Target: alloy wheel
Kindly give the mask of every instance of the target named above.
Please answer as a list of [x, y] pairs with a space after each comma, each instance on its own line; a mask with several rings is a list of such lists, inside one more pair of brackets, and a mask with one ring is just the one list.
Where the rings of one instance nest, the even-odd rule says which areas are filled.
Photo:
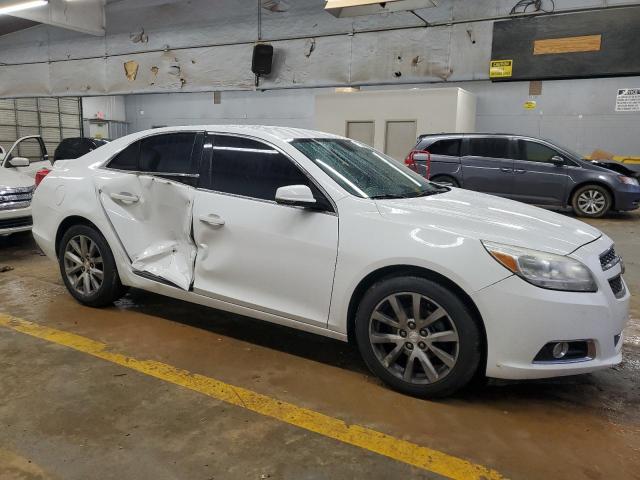
[[414, 292], [402, 292], [386, 296], [376, 307], [369, 319], [369, 341], [378, 360], [390, 373], [406, 382], [414, 384], [429, 384], [441, 380], [451, 372], [457, 362], [459, 349], [459, 336], [454, 322], [446, 310], [428, 297]]
[[584, 212], [591, 215], [598, 214], [602, 212], [606, 205], [606, 198], [600, 191], [596, 190], [584, 190], [578, 197], [577, 203], [579, 208]]
[[64, 255], [64, 265], [65, 273], [70, 284], [77, 292], [85, 296], [89, 296], [97, 292], [100, 288], [104, 279], [104, 265], [101, 253], [97, 244], [90, 238], [84, 235], [77, 235], [69, 240], [65, 248]]

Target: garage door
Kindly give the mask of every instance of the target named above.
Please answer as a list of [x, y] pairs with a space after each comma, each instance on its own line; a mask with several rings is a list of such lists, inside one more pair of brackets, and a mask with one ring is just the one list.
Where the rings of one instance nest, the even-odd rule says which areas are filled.
[[[58, 98], [43, 98], [0, 99], [0, 143], [7, 151], [18, 138], [29, 135], [42, 135], [48, 152], [51, 157], [62, 138], [81, 136], [81, 127], [82, 123], [80, 98], [76, 97]], [[39, 153], [28, 142], [20, 147], [19, 155], [35, 160]]]

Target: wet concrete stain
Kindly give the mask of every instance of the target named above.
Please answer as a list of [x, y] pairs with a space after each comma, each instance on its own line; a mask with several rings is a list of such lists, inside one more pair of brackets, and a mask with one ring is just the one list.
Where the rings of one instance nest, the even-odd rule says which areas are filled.
[[[354, 347], [341, 342], [135, 290], [109, 309], [94, 310], [80, 306], [65, 292], [56, 265], [38, 254], [28, 234], [0, 239], [0, 265], [11, 265], [15, 270], [0, 274], [0, 309], [17, 316], [99, 340], [135, 357], [154, 359], [238, 385], [378, 430], [495, 468], [511, 478], [580, 478], [591, 479], [640, 478], [640, 297], [640, 212], [590, 222], [613, 238], [627, 265], [626, 280], [632, 292], [631, 324], [625, 332], [624, 362], [618, 367], [588, 375], [529, 382], [491, 382], [486, 386], [475, 386], [450, 399], [434, 402], [419, 400], [390, 391], [368, 372]], [[380, 478], [393, 473], [412, 478], [432, 478], [414, 469], [398, 471], [391, 460], [373, 459], [368, 452], [347, 449], [340, 464], [327, 459], [348, 448], [311, 437], [306, 433], [251, 418], [229, 406], [217, 405], [134, 373], [51, 346], [2, 332], [0, 344], [0, 389], [10, 393], [0, 400], [0, 420], [6, 434], [8, 424], [34, 407], [41, 415], [19, 435], [22, 457], [28, 444], [45, 445], [54, 452], [89, 444], [95, 450], [106, 445], [115, 458], [136, 453], [143, 462], [167, 456], [177, 463], [156, 478], [170, 478], [184, 467], [198, 462], [231, 474], [214, 478], [257, 478], [267, 472], [275, 478]], [[63, 466], [31, 449], [40, 466], [52, 464], [68, 478], [82, 478], [83, 467]], [[44, 383], [56, 402], [32, 399], [32, 392], [38, 382]], [[244, 457], [248, 440], [270, 472]], [[217, 444], [214, 460], [203, 446], [209, 442]], [[0, 448], [13, 437], [0, 433]], [[364, 470], [352, 469], [362, 460]], [[101, 464], [97, 455], [90, 460]]]

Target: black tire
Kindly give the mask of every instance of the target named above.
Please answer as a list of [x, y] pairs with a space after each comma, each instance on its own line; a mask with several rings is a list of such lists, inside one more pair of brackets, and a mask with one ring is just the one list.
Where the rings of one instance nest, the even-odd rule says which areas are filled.
[[[98, 230], [92, 227], [85, 225], [73, 225], [64, 234], [61, 240], [58, 254], [58, 258], [61, 275], [66, 286], [69, 292], [76, 300], [85, 305], [93, 307], [103, 307], [111, 304], [125, 294], [128, 288], [122, 285], [120, 281], [114, 257], [112, 252], [106, 240]], [[96, 244], [102, 259], [103, 273], [102, 283], [96, 291], [86, 295], [76, 289], [72, 284], [66, 272], [64, 258], [66, 248], [70, 241], [79, 236], [83, 236], [88, 238]]]
[[[574, 193], [572, 199], [572, 206], [575, 212], [578, 216], [590, 218], [599, 218], [604, 216], [612, 208], [612, 199], [611, 195], [607, 189], [599, 185], [591, 184], [578, 188]], [[598, 203], [588, 204], [587, 199], [592, 196]]]
[[429, 179], [433, 182], [436, 183], [440, 183], [449, 186], [458, 187], [460, 186], [458, 181], [453, 177], [446, 175], [437, 175]]
[[[366, 292], [357, 309], [355, 321], [355, 334], [358, 347], [365, 362], [371, 371], [390, 387], [402, 393], [424, 398], [435, 398], [448, 396], [466, 386], [474, 377], [479, 369], [482, 357], [482, 335], [477, 321], [462, 300], [449, 289], [433, 281], [421, 277], [407, 276], [384, 279], [375, 284]], [[427, 383], [420, 383], [419, 377], [415, 382], [407, 381], [400, 377], [398, 370], [384, 365], [377, 355], [373, 345], [369, 338], [370, 330], [374, 326], [371, 316], [384, 305], [388, 297], [396, 294], [407, 295], [416, 293], [433, 301], [447, 313], [446, 321], [452, 323], [457, 333], [457, 357], [455, 363], [442, 377]], [[405, 350], [407, 346], [388, 348], [390, 349], [401, 348], [408, 361], [411, 350]], [[432, 304], [427, 300], [420, 300], [419, 305], [428, 307]], [[405, 338], [400, 343], [416, 334], [414, 330]], [[438, 361], [432, 356], [432, 362]], [[410, 312], [410, 305], [405, 311]], [[423, 353], [416, 350], [416, 354]]]

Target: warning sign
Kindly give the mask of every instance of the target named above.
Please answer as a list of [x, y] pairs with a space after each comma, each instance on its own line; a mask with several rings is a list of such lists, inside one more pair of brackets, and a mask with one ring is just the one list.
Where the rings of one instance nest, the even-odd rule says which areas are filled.
[[490, 78], [503, 78], [512, 76], [513, 60], [492, 60], [490, 63]]
[[640, 112], [640, 88], [631, 88], [629, 89], [618, 89], [617, 94], [615, 112]]

